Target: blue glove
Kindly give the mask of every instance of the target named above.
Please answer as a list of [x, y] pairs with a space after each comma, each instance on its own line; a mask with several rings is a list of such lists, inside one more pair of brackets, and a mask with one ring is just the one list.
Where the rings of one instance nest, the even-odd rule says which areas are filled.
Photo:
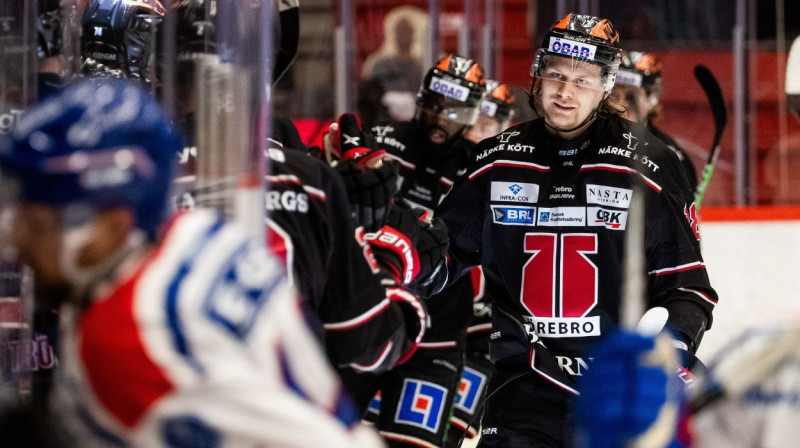
[[[589, 369], [580, 379], [578, 386], [581, 395], [576, 399], [574, 412], [579, 446], [598, 448], [626, 446], [626, 442], [645, 432], [656, 420], [662, 407], [669, 403], [676, 403], [680, 398], [679, 387], [675, 387], [676, 376], [668, 373], [668, 368], [646, 365], [644, 359], [655, 346], [655, 339], [619, 330], [611, 334], [590, 350], [587, 356], [594, 359]], [[678, 446], [673, 437], [673, 442], [668, 446]]]

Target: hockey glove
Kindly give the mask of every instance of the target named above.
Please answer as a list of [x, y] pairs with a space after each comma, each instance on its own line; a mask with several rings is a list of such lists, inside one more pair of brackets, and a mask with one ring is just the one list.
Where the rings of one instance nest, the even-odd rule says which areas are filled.
[[[649, 446], [678, 447], [682, 445], [675, 438], [678, 422], [678, 410], [684, 398], [684, 390], [677, 376], [664, 366], [652, 364], [649, 358], [657, 349], [658, 339], [650, 336], [643, 336], [623, 331], [615, 331], [586, 355], [593, 360], [591, 368], [579, 380], [580, 395], [576, 398], [575, 413], [579, 442], [577, 446], [606, 448], [624, 446], [637, 438], [648, 437], [648, 442], [657, 442]], [[669, 349], [671, 349], [668, 340], [664, 339]]]
[[420, 270], [419, 259], [416, 247], [421, 228], [417, 214], [408, 209], [399, 206], [395, 206], [390, 209], [386, 223], [379, 231], [366, 234], [365, 239], [372, 249], [374, 256], [382, 270], [387, 271], [394, 279], [398, 285], [406, 285], [415, 279]]
[[331, 124], [329, 131], [323, 138], [326, 153], [340, 160], [356, 160], [359, 166], [365, 166], [372, 161], [380, 158], [386, 154], [385, 150], [381, 149], [372, 135], [363, 129], [360, 119], [357, 115], [350, 113], [344, 113], [338, 119], [336, 123]]
[[441, 219], [435, 218], [429, 221], [424, 215], [420, 215], [418, 221], [420, 231], [416, 246], [420, 263], [420, 267], [419, 272], [415, 281], [415, 289], [419, 288], [425, 291], [441, 269], [446, 269], [446, 256], [449, 246], [449, 236], [447, 227]]
[[343, 180], [346, 188], [351, 209], [357, 226], [363, 226], [366, 232], [375, 232], [385, 224], [387, 214], [398, 188], [398, 166], [396, 162], [385, 159], [380, 166], [376, 168], [361, 167], [355, 160], [343, 160], [334, 167]]

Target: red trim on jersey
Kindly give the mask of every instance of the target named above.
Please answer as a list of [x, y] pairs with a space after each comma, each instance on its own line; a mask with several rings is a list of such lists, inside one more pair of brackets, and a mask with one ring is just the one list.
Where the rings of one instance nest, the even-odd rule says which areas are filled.
[[354, 363], [349, 364], [355, 369], [362, 372], [366, 372], [374, 370], [383, 365], [388, 355], [393, 347], [393, 342], [389, 341], [381, 352], [376, 360], [372, 364], [366, 365], [362, 365]]
[[314, 197], [322, 201], [326, 201], [327, 197], [325, 192], [324, 191], [311, 186], [303, 185], [302, 187], [305, 192]]
[[699, 262], [695, 262], [677, 266], [659, 269], [657, 270], [649, 271], [648, 274], [658, 276], [677, 273], [695, 269], [705, 268], [704, 263], [697, 261]]
[[591, 164], [583, 165], [580, 169], [580, 171], [600, 170], [616, 172], [632, 173], [639, 174], [646, 184], [659, 193], [662, 191], [662, 187], [640, 172], [632, 168], [625, 166], [600, 163], [598, 164]]
[[389, 158], [396, 161], [406, 168], [407, 169], [411, 170], [415, 170], [416, 169], [416, 165], [405, 160], [393, 154], [387, 152], [385, 155]]
[[398, 441], [407, 444], [422, 448], [437, 448], [437, 446], [423, 440], [415, 437], [402, 434], [394, 433], [383, 431], [379, 431], [379, 433], [384, 439]]
[[535, 350], [532, 346], [529, 353], [529, 364], [532, 369], [544, 379], [549, 382], [562, 389], [575, 395], [581, 395], [578, 391], [555, 379], [550, 376], [545, 372], [540, 370], [535, 367]]
[[280, 175], [265, 175], [265, 179], [271, 183], [291, 183], [299, 185], [303, 184], [301, 181], [296, 175], [282, 174]]
[[549, 167], [529, 162], [525, 162], [510, 160], [505, 160], [501, 159], [488, 164], [478, 169], [468, 176], [470, 180], [471, 180], [496, 166], [522, 168], [543, 172], [549, 172], [550, 168]]
[[718, 304], [717, 303], [717, 300], [712, 299], [710, 296], [703, 292], [692, 288], [688, 288], [681, 287], [677, 288], [682, 291], [689, 292], [697, 295], [702, 299], [714, 305]]
[[323, 326], [325, 330], [332, 331], [342, 331], [351, 329], [361, 325], [370, 320], [385, 310], [390, 304], [390, 300], [386, 298], [372, 308], [358, 316], [349, 320], [340, 322], [326, 323]]
[[463, 431], [467, 433], [466, 438], [470, 439], [474, 438], [477, 434], [477, 432], [475, 428], [471, 426], [467, 429], [467, 423], [460, 419], [454, 416], [451, 416], [450, 424], [454, 426]]
[[491, 323], [484, 323], [482, 324], [470, 326], [468, 327], [467, 332], [469, 334], [480, 332], [484, 332], [489, 331], [493, 328]]
[[800, 220], [800, 207], [794, 206], [778, 206], [776, 207], [703, 207], [701, 215], [703, 223], [719, 221], [781, 221]]
[[128, 428], [134, 427], [155, 401], [172, 391], [174, 387], [162, 370], [148, 355], [139, 333], [139, 327], [134, 314], [134, 304], [137, 283], [145, 269], [143, 268], [124, 283], [108, 298], [96, 302], [83, 313], [76, 329], [78, 333], [78, 350], [88, 381], [95, 396], [107, 411]]

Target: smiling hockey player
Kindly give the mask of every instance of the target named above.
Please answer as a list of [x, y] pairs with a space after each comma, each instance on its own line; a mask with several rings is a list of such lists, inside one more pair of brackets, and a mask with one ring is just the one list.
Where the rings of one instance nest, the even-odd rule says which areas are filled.
[[449, 276], [441, 275], [441, 283], [454, 281], [480, 263], [486, 278], [486, 291], [494, 300], [490, 354], [497, 370], [489, 389], [481, 446], [570, 446], [572, 427], [568, 414], [575, 388], [574, 379], [591, 365], [583, 350], [618, 325], [622, 281], [622, 254], [628, 211], [634, 188], [640, 188], [645, 200], [648, 307], [662, 306], [669, 310], [668, 325], [687, 349], [695, 351], [704, 331], [711, 326], [711, 312], [716, 302], [699, 249], [698, 225], [692, 204], [686, 202], [687, 185], [676, 156], [642, 126], [619, 118], [621, 108], [608, 100], [620, 62], [619, 35], [608, 20], [570, 13], [548, 31], [531, 67], [531, 103], [544, 117], [514, 126], [494, 138], [486, 139], [476, 147], [465, 177], [458, 180], [438, 211], [450, 230]]

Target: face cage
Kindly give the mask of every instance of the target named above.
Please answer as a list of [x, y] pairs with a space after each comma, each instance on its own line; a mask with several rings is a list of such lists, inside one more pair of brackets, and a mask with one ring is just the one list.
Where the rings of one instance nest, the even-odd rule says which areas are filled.
[[581, 88], [587, 88], [593, 90], [602, 91], [607, 94], [611, 92], [616, 80], [616, 76], [619, 66], [619, 61], [612, 64], [599, 61], [590, 61], [578, 58], [552, 54], [543, 48], [538, 50], [530, 69], [530, 76], [533, 78], [547, 79], [559, 82], [566, 82], [561, 80], [549, 78], [545, 72], [547, 65], [551, 57], [558, 57], [571, 60], [573, 69], [579, 69], [588, 65], [595, 65], [601, 67], [601, 78], [600, 83], [602, 88], [596, 88], [571, 82], [571, 84]]
[[469, 106], [462, 102], [451, 100], [438, 94], [434, 94], [438, 97], [444, 98], [444, 101], [434, 98], [432, 93], [423, 93], [417, 100], [416, 106], [422, 111], [431, 115], [438, 115], [445, 119], [461, 125], [470, 126], [474, 125], [477, 121], [480, 111], [479, 106]]

